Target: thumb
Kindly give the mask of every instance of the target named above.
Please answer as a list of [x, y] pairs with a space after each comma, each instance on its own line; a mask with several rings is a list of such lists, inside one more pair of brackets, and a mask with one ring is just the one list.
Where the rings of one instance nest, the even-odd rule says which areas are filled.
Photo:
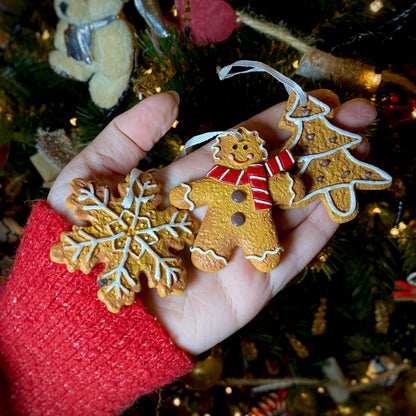
[[53, 209], [59, 213], [67, 220], [73, 222], [72, 211], [66, 207], [65, 200], [69, 193], [69, 185], [74, 178], [81, 178], [111, 183], [119, 180], [131, 171], [154, 145], [171, 127], [177, 116], [179, 97], [175, 91], [151, 96], [137, 104], [129, 110], [113, 119], [98, 136], [64, 168], [54, 183], [48, 196], [48, 202]]

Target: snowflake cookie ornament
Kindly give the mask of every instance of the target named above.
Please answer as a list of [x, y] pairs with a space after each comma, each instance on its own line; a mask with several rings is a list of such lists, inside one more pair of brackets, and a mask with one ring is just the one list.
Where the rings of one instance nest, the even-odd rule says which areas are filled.
[[119, 184], [118, 189], [120, 197], [116, 196], [105, 186], [100, 186], [82, 179], [75, 179], [71, 184], [71, 194], [67, 200], [67, 205], [74, 210], [75, 218], [90, 224], [85, 226], [74, 225], [71, 231], [63, 232], [59, 243], [53, 246], [50, 254], [53, 261], [66, 264], [69, 271], [81, 270], [88, 274], [98, 264], [105, 263], [105, 267], [97, 279], [100, 288], [98, 292], [99, 299], [105, 303], [111, 312], [118, 312], [123, 306], [132, 304], [135, 298], [135, 294], [141, 290], [140, 275], [145, 274], [149, 288], [156, 288], [160, 296], [182, 293], [186, 285], [186, 272], [181, 259], [170, 250], [182, 250], [186, 244], [192, 244], [199, 223], [190, 216], [189, 212], [170, 207], [162, 211], [156, 209], [162, 200], [160, 193], [161, 187], [149, 173], [133, 169], [124, 182]]

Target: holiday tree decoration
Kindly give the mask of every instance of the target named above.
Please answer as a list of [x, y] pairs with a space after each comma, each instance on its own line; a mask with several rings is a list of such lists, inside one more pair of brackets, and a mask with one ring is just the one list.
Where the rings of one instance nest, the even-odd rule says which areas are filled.
[[137, 9], [145, 21], [150, 27], [153, 32], [158, 36], [164, 38], [169, 36], [158, 1], [156, 0], [134, 0], [134, 3]]
[[190, 390], [201, 391], [208, 390], [217, 384], [221, 379], [223, 372], [224, 364], [224, 360], [220, 349], [214, 347], [207, 356], [204, 356], [197, 360], [194, 367], [190, 373], [189, 373], [181, 379], [182, 383]]
[[179, 256], [172, 254], [170, 250], [182, 250], [185, 244], [193, 243], [197, 222], [186, 212], [170, 207], [162, 211], [155, 210], [163, 198], [159, 195], [160, 186], [149, 173], [143, 173], [135, 168], [118, 187], [120, 197], [113, 196], [109, 189], [81, 179], [74, 180], [71, 185], [71, 194], [66, 202], [74, 211], [75, 218], [91, 224], [86, 226], [74, 225], [72, 231], [63, 232], [59, 243], [51, 248], [51, 259], [56, 262], [66, 264], [69, 271], [81, 270], [88, 274], [98, 264], [105, 262], [106, 266], [97, 279], [100, 288], [98, 294], [99, 299], [103, 301], [111, 312], [118, 312], [123, 306], [132, 304], [135, 298], [135, 294], [141, 290], [139, 274], [146, 274], [148, 286], [152, 288], [156, 287], [160, 296], [171, 294], [180, 294], [186, 287], [186, 271]]
[[44, 180], [43, 187], [50, 188], [56, 178], [65, 165], [78, 153], [73, 141], [62, 128], [55, 131], [44, 130], [40, 128], [37, 130], [36, 141], [36, 147], [38, 152], [30, 157], [30, 159]]
[[188, 145], [217, 136], [212, 148], [215, 164], [205, 178], [189, 183], [185, 183], [171, 190], [170, 195], [171, 204], [179, 208], [192, 210], [201, 206], [208, 205], [208, 209], [191, 251], [193, 264], [198, 268], [205, 271], [216, 271], [226, 267], [236, 246], [243, 248], [246, 257], [257, 269], [266, 272], [274, 269], [279, 263], [283, 249], [280, 245], [272, 216], [272, 205], [289, 204], [303, 197], [304, 193], [303, 183], [295, 178], [287, 172], [293, 165], [294, 161], [289, 151], [284, 151], [268, 161], [264, 142], [257, 133], [241, 127], [235, 130], [204, 134], [189, 141]]
[[327, 305], [327, 298], [321, 298], [320, 300], [320, 304], [317, 310], [314, 315], [314, 319], [312, 324], [311, 333], [314, 335], [320, 335], [324, 334], [326, 329], [327, 323], [326, 317]]
[[[162, 167], [174, 160], [180, 148], [189, 138], [206, 131], [216, 131], [236, 125], [288, 98], [283, 86], [262, 73], [236, 77], [231, 82], [221, 83], [215, 76], [215, 67], [222, 67], [239, 59], [252, 59], [263, 62], [294, 80], [305, 91], [329, 89], [339, 96], [341, 104], [357, 97], [368, 98], [377, 109], [378, 117], [364, 132], [371, 149], [367, 162], [380, 167], [394, 178], [388, 192], [358, 191], [360, 210], [354, 220], [343, 224], [320, 254], [289, 284], [260, 311], [258, 317], [221, 344], [222, 356], [201, 372], [209, 383], [202, 383], [197, 390], [195, 376], [186, 387], [181, 380], [140, 399], [123, 412], [123, 416], [153, 415], [168, 416], [203, 415], [228, 416], [247, 415], [254, 406], [261, 413], [271, 412], [275, 392], [287, 391], [285, 411], [291, 415], [315, 414], [329, 416], [350, 415], [383, 416], [416, 414], [415, 330], [416, 286], [407, 277], [416, 271], [415, 169], [416, 69], [413, 53], [416, 43], [416, 2], [358, 0], [318, 1], [280, 2], [230, 0], [206, 2], [189, 0], [130, 0], [124, 3], [123, 14], [131, 29], [136, 55], [129, 83], [116, 104], [108, 110], [89, 101], [88, 81], [77, 82], [52, 73], [47, 56], [54, 48], [57, 14], [51, 1], [1, 0], [0, 13], [0, 194], [3, 237], [0, 242], [0, 281], [6, 281], [17, 249], [18, 235], [10, 232], [9, 218], [24, 226], [29, 215], [32, 201], [46, 198], [49, 186], [61, 168], [54, 168], [50, 181], [30, 161], [32, 156], [42, 157], [41, 166], [55, 166], [54, 157], [61, 152], [61, 135], [53, 136], [60, 129], [79, 149], [89, 144], [111, 119], [147, 96], [170, 90], [178, 91], [181, 97], [177, 123], [142, 161], [139, 168], [143, 170]], [[326, 375], [322, 368], [327, 357], [337, 357], [341, 376]], [[302, 359], [290, 345], [285, 333], [294, 335], [310, 354]], [[274, 218], [292, 218], [307, 210], [295, 209], [282, 212], [274, 207]], [[47, 133], [49, 151], [42, 152], [38, 145], [38, 128]], [[266, 390], [257, 390], [265, 377], [282, 377]], [[261, 137], [268, 142], [268, 125], [261, 125]], [[283, 229], [278, 229], [278, 234], [289, 255]], [[232, 377], [239, 379], [230, 389], [227, 381]], [[168, 33], [166, 37], [157, 28], [158, 23]], [[386, 356], [397, 366], [385, 365]], [[96, 265], [95, 277], [105, 265]], [[107, 3], [100, 0], [89, 0], [84, 3]], [[352, 145], [345, 150], [356, 155]], [[145, 276], [141, 276], [141, 285], [147, 285]], [[335, 125], [329, 113], [324, 117]], [[162, 20], [158, 14], [159, 3], [162, 10]], [[77, 117], [76, 126], [68, 121]], [[215, 370], [221, 364], [223, 373]]]
[[[393, 71], [388, 68], [379, 69], [376, 65], [371, 65], [356, 59], [338, 56], [319, 49], [313, 46], [311, 38], [295, 36], [287, 27], [286, 23], [275, 24], [253, 16], [243, 11], [235, 11], [238, 16], [237, 21], [252, 28], [257, 31], [287, 44], [301, 54], [301, 58], [293, 63], [296, 68], [296, 74], [316, 80], [331, 79], [349, 86], [361, 87], [361, 89], [375, 94], [382, 81], [399, 85], [403, 88], [414, 94], [416, 93], [416, 85], [411, 79]], [[402, 14], [403, 20], [396, 19], [396, 28], [401, 28], [410, 21], [412, 13], [415, 9], [414, 5], [410, 5]], [[372, 30], [367, 33], [359, 33], [353, 38], [358, 42], [375, 35]], [[384, 38], [386, 32], [392, 38], [391, 32], [387, 30], [388, 23], [384, 23], [377, 33]]]
[[286, 416], [290, 414], [287, 410], [287, 400], [288, 390], [284, 389], [280, 389], [276, 392], [272, 392], [265, 396], [261, 398], [258, 402], [255, 407], [251, 408], [249, 416]]
[[49, 57], [50, 64], [54, 71], [62, 76], [89, 83], [89, 89], [92, 100], [99, 106], [105, 108], [110, 108], [115, 105], [128, 85], [133, 66], [133, 59], [134, 55], [132, 35], [128, 25], [121, 17], [121, 11], [126, 0], [109, 0], [93, 2], [86, 2], [82, 0], [69, 0], [65, 2], [55, 0], [55, 10], [59, 18], [54, 39], [55, 50], [50, 52]]
[[306, 205], [318, 198], [323, 202], [332, 220], [340, 223], [349, 221], [357, 215], [358, 207], [355, 190], [362, 189], [384, 190], [390, 186], [392, 179], [389, 175], [378, 168], [358, 160], [350, 153], [362, 140], [361, 136], [346, 131], [333, 125], [329, 120], [332, 116], [330, 108], [310, 95], [305, 106], [293, 92], [290, 97], [284, 114], [279, 124], [280, 127], [294, 132], [284, 147], [291, 150], [297, 162], [298, 170], [297, 175], [305, 182], [307, 189], [306, 195], [301, 201], [291, 204], [292, 208]]
[[[358, 160], [350, 154], [349, 149], [355, 149], [362, 140], [361, 136], [347, 131], [333, 125], [329, 119], [334, 115], [328, 106], [314, 97], [307, 94], [294, 82], [272, 68], [259, 62], [242, 60], [222, 68], [219, 72], [220, 79], [225, 79], [237, 75], [252, 72], [266, 72], [284, 84], [290, 94], [285, 111], [279, 123], [279, 127], [291, 131], [292, 135], [285, 144], [284, 149], [289, 149], [295, 158], [297, 166], [296, 176], [302, 179], [306, 187], [306, 195], [297, 201], [292, 199], [289, 204], [281, 205], [286, 208], [294, 208], [304, 206], [319, 198], [324, 204], [331, 219], [335, 222], [343, 223], [352, 220], [358, 213], [358, 206], [355, 193], [355, 189], [385, 189], [390, 186], [392, 178], [382, 170]], [[238, 72], [231, 72], [234, 67], [249, 68]]]
[[196, 46], [203, 46], [208, 44], [221, 42], [227, 39], [239, 25], [236, 21], [237, 17], [234, 10], [231, 5], [224, 0], [210, 0], [209, 2], [202, 0], [175, 0], [175, 5], [176, 11], [175, 16], [167, 16], [167, 19], [175, 24], [181, 32], [185, 32], [189, 29], [189, 37]]

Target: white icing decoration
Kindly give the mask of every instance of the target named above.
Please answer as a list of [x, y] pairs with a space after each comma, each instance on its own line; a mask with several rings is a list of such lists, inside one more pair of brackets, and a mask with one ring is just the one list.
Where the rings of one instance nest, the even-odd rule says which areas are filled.
[[[118, 297], [122, 297], [122, 292], [128, 294], [129, 290], [123, 283], [124, 278], [131, 287], [137, 283], [129, 273], [129, 263], [133, 259], [138, 259], [147, 254], [154, 258], [154, 266], [148, 264], [149, 269], [156, 280], [161, 280], [163, 273], [166, 278], [166, 284], [169, 288], [174, 281], [178, 281], [182, 269], [171, 264], [179, 262], [177, 257], [161, 257], [152, 246], [161, 240], [158, 234], [162, 231], [166, 231], [174, 237], [179, 237], [178, 230], [190, 233], [192, 224], [187, 213], [179, 220], [179, 212], [174, 212], [169, 222], [153, 226], [152, 218], [146, 212], [142, 213], [142, 206], [156, 196], [157, 185], [149, 180], [142, 184], [139, 179], [141, 172], [135, 168], [130, 175], [129, 184], [126, 195], [122, 203], [123, 210], [118, 214], [108, 206], [109, 200], [109, 192], [106, 188], [102, 202], [95, 193], [94, 185], [90, 183], [88, 189], [82, 189], [78, 200], [83, 201], [90, 197], [95, 203], [82, 207], [87, 210], [95, 209], [104, 211], [106, 215], [115, 218], [106, 224], [107, 235], [96, 238], [82, 228], [78, 234], [84, 237], [85, 241], [77, 242], [67, 235], [66, 240], [69, 244], [64, 249], [76, 249], [72, 259], [76, 262], [83, 250], [87, 249], [86, 258], [90, 260], [94, 252], [101, 243], [112, 242], [112, 247], [115, 252], [122, 252], [121, 260], [102, 276], [106, 278], [110, 277], [114, 279], [106, 288], [107, 292], [115, 289]], [[145, 196], [150, 189], [151, 193]], [[137, 254], [138, 249], [141, 251]]]
[[345, 135], [354, 139], [353, 141], [344, 145], [328, 151], [329, 152], [297, 157], [298, 164], [304, 161], [303, 172], [312, 159], [323, 156], [326, 154], [330, 154], [337, 150], [350, 147], [361, 142], [362, 138], [361, 136], [332, 125], [325, 116], [331, 111], [330, 107], [312, 96], [308, 96], [308, 99], [312, 101], [316, 104], [324, 108], [324, 112], [306, 117], [293, 117], [291, 116], [299, 104], [299, 97], [297, 96], [291, 108], [286, 115], [286, 118], [298, 126], [298, 130], [297, 135], [290, 147], [292, 150], [297, 144], [302, 135], [303, 129], [303, 122], [315, 119], [316, 118], [321, 118], [324, 123], [332, 130], [342, 135]]
[[213, 153], [213, 159], [221, 159], [217, 155], [220, 150], [220, 141], [219, 136], [217, 136], [214, 143], [212, 144], [211, 149]]
[[289, 191], [290, 192], [292, 196], [289, 202], [289, 204], [290, 206], [293, 202], [296, 196], [296, 194], [293, 189], [294, 184], [294, 180], [288, 172], [285, 172], [286, 175], [289, 179], [290, 180]]
[[269, 253], [270, 254], [276, 254], [281, 251], [284, 251], [283, 247], [279, 246], [274, 250], [266, 250], [263, 254], [262, 256], [250, 255], [244, 256], [248, 259], [254, 259], [258, 261], [263, 261]]
[[195, 209], [195, 204], [191, 201], [189, 197], [189, 193], [191, 192], [191, 188], [189, 184], [184, 183], [180, 185], [186, 188], [186, 191], [184, 196], [185, 202], [187, 202], [190, 206], [189, 210], [192, 211]]
[[[218, 160], [222, 159], [217, 155], [221, 148], [220, 142], [220, 138], [229, 135], [236, 137], [237, 141], [240, 136], [240, 141], [244, 141], [244, 137], [241, 133], [233, 129], [227, 131], [222, 133], [217, 132], [217, 136], [214, 143], [210, 146], [213, 153], [213, 158]], [[268, 156], [268, 153], [264, 146], [266, 142], [260, 137], [256, 131], [250, 131], [242, 127], [240, 128], [248, 134], [256, 134], [259, 141], [259, 146], [260, 150], [264, 152], [264, 156], [262, 160], [266, 160]]]
[[[357, 205], [356, 196], [354, 190], [355, 184], [375, 184], [373, 183], [382, 184], [389, 184], [392, 180], [391, 176], [387, 174], [380, 169], [374, 166], [358, 160], [352, 156], [349, 152], [344, 149], [343, 150], [346, 155], [352, 162], [368, 168], [370, 170], [374, 171], [378, 174], [384, 179], [376, 182], [373, 180], [356, 179], [348, 183], [337, 184], [324, 188], [318, 189], [311, 193], [305, 196], [301, 201], [306, 201], [310, 199], [320, 193], [323, 193], [325, 196], [329, 206], [334, 213], [342, 217], [351, 215], [355, 210]], [[330, 191], [338, 188], [349, 188], [350, 195], [351, 201], [351, 206], [349, 210], [345, 212], [339, 211], [334, 204], [332, 199], [330, 195]]]
[[[330, 107], [312, 96], [307, 98], [323, 108], [323, 112], [313, 115], [305, 117], [291, 117], [294, 111], [297, 107], [299, 103], [299, 97], [296, 97], [292, 107], [287, 113], [286, 118], [298, 126], [298, 130], [297, 135], [290, 147], [291, 150], [296, 146], [302, 135], [303, 129], [303, 122], [319, 118], [332, 130], [340, 134], [354, 139], [353, 141], [325, 152], [309, 155], [297, 157], [297, 163], [303, 165], [297, 173], [298, 178], [305, 172], [312, 160], [331, 155], [339, 151], [344, 151], [345, 155], [354, 163], [369, 168], [369, 170], [375, 171], [384, 179], [379, 181], [357, 179], [348, 183], [338, 184], [319, 189], [305, 196], [301, 201], [306, 201], [319, 194], [325, 195], [328, 205], [335, 214], [341, 217], [347, 217], [355, 211], [357, 206], [356, 196], [354, 191], [354, 187], [356, 183], [369, 184], [389, 184], [392, 180], [391, 176], [375, 166], [370, 165], [355, 158], [349, 153], [348, 148], [362, 142], [361, 136], [332, 125], [329, 120], [325, 117], [330, 111]], [[349, 189], [351, 204], [350, 209], [345, 212], [340, 211], [335, 205], [330, 195], [330, 191], [336, 189], [344, 187]]]
[[215, 259], [223, 261], [226, 264], [224, 265], [228, 265], [228, 264], [227, 260], [223, 257], [218, 255], [211, 249], [205, 250], [205, 251], [198, 247], [192, 246], [190, 248], [191, 253], [192, 252], [196, 251], [199, 252], [204, 255], [209, 254], [211, 254]]

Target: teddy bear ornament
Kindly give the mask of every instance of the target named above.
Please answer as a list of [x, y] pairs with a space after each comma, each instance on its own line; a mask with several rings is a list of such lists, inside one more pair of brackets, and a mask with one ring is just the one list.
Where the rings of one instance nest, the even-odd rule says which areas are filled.
[[123, 18], [121, 12], [126, 0], [54, 0], [54, 8], [59, 18], [54, 38], [54, 50], [49, 53], [49, 62], [52, 68], [57, 74], [72, 79], [84, 82], [89, 82], [89, 90], [91, 98], [97, 106], [109, 109], [115, 105], [128, 85], [133, 67], [134, 51], [132, 34], [127, 23]]

